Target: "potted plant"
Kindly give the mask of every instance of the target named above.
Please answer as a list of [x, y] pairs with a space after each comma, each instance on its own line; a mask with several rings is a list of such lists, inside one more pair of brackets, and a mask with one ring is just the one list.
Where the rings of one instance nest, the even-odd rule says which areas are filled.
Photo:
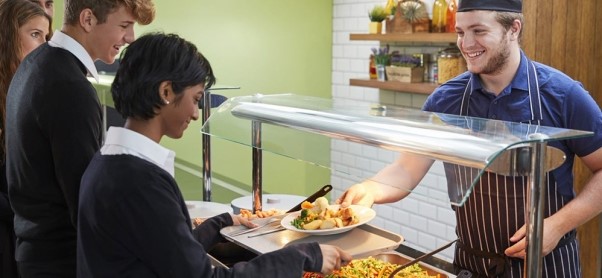
[[390, 66], [386, 66], [386, 73], [389, 80], [391, 80], [409, 83], [410, 82], [422, 82], [424, 74], [424, 69], [421, 65], [421, 60], [419, 57], [409, 54], [400, 54], [396, 51], [391, 54], [390, 59]]
[[399, 2], [393, 19], [387, 19], [386, 26], [386, 33], [406, 33], [425, 32], [429, 32], [430, 22], [425, 4], [421, 1], [417, 0], [405, 0]]
[[380, 5], [376, 5], [368, 14], [370, 19], [369, 33], [374, 34], [380, 34], [382, 31], [382, 21], [386, 19], [387, 15], [388, 15], [384, 7]]
[[390, 62], [389, 45], [385, 46], [387, 47], [381, 48], [373, 48], [371, 49], [374, 57], [374, 61], [376, 65], [377, 79], [380, 81], [386, 81], [385, 68]]
[[415, 24], [429, 19], [424, 3], [419, 1], [405, 1], [399, 4], [400, 10], [403, 17], [408, 23]]

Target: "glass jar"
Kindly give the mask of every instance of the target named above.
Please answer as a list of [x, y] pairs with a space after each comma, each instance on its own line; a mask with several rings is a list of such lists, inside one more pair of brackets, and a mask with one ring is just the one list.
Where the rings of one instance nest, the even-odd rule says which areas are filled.
[[448, 48], [443, 50], [438, 53], [438, 58], [437, 62], [438, 66], [438, 72], [437, 76], [438, 78], [437, 83], [442, 84], [467, 70], [466, 63], [460, 52], [458, 48]]

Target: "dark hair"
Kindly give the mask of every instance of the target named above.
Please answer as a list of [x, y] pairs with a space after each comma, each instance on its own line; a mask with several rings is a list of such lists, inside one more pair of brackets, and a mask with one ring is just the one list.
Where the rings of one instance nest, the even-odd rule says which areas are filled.
[[156, 114], [156, 109], [160, 108], [164, 103], [159, 93], [160, 84], [165, 81], [170, 81], [173, 91], [176, 95], [175, 102], [178, 102], [184, 89], [196, 85], [203, 84], [206, 90], [215, 84], [216, 80], [209, 62], [197, 49], [195, 45], [174, 34], [150, 33], [139, 38], [126, 48], [121, 56], [120, 66], [116, 74], [111, 90], [116, 110], [125, 118], [131, 117], [145, 120], [153, 118]]
[[153, 21], [155, 14], [155, 7], [151, 0], [65, 0], [65, 5], [64, 22], [69, 25], [75, 25], [79, 20], [80, 13], [86, 8], [90, 9], [97, 19], [99, 24], [105, 23], [109, 14], [113, 12], [123, 5], [129, 12], [131, 12], [137, 22], [144, 25], [149, 24]]
[[518, 36], [519, 42], [521, 41], [522, 37], [522, 32], [524, 28], [524, 18], [522, 13], [510, 12], [501, 12], [497, 11], [495, 16], [496, 20], [502, 25], [506, 32], [507, 31], [512, 27], [512, 26], [515, 20], [519, 20], [521, 23], [522, 28], [521, 29]]
[[[40, 6], [31, 2], [23, 0], [0, 0], [0, 37], [0, 124], [2, 124], [0, 129], [4, 129], [5, 125], [5, 114], [6, 98], [11, 80], [17, 69], [20, 63], [20, 58], [22, 54], [21, 43], [19, 36], [19, 28], [26, 24], [32, 19], [36, 17], [43, 17], [47, 19], [49, 23], [49, 34], [51, 34], [52, 19], [44, 11]], [[5, 132], [0, 132], [0, 160], [3, 159], [5, 147], [4, 140]]]

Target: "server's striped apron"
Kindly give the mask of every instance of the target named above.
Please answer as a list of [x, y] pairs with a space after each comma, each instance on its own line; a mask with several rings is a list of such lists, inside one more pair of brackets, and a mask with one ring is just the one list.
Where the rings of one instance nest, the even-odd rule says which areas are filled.
[[[528, 177], [510, 177], [487, 172], [482, 176], [468, 199], [462, 207], [453, 207], [456, 213], [457, 225], [456, 232], [460, 240], [456, 246], [454, 263], [458, 268], [470, 270], [476, 277], [522, 277], [524, 264], [522, 259], [511, 258], [504, 256], [504, 250], [513, 244], [508, 240], [525, 222], [526, 192]], [[573, 231], [563, 237], [553, 252], [544, 257], [543, 277], [581, 277], [581, 273], [578, 255], [578, 243], [575, 237], [576, 232]], [[540, 96], [536, 71], [534, 64], [527, 60], [530, 103], [532, 118], [530, 122], [536, 127], [542, 122], [542, 117]], [[478, 169], [455, 165], [445, 163], [445, 170], [449, 185], [467, 184], [472, 182], [478, 173]], [[558, 185], [547, 183], [545, 218], [554, 213], [568, 202], [568, 198], [556, 191]], [[471, 80], [469, 80], [463, 98], [461, 108], [461, 115], [468, 115], [471, 86]], [[549, 181], [550, 173], [546, 173], [546, 181]], [[487, 115], [476, 115], [480, 117], [487, 117]]]

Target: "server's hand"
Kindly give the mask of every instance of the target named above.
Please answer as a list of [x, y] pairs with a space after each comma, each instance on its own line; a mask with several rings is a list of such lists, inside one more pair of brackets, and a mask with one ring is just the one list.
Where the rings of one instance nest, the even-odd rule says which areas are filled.
[[[560, 240], [564, 234], [554, 227], [551, 220], [550, 222], [549, 218], [544, 219], [543, 235], [542, 254], [544, 256], [548, 254], [554, 250], [558, 244]], [[524, 259], [526, 254], [526, 226], [524, 225], [510, 238], [510, 242], [516, 243], [505, 250], [505, 254], [510, 257], [520, 258]]]
[[353, 204], [357, 205], [361, 205], [369, 207], [373, 205], [374, 201], [374, 197], [373, 193], [369, 190], [368, 185], [363, 183], [359, 183], [352, 186], [346, 191], [345, 191], [341, 197], [336, 200], [336, 204], [340, 204], [343, 208]]

